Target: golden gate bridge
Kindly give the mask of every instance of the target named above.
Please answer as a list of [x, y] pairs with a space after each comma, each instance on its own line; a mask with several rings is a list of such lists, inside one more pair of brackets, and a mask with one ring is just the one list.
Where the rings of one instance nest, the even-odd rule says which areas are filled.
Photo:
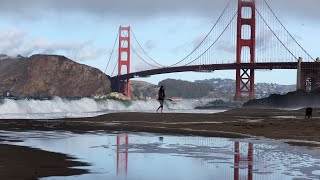
[[[121, 92], [130, 98], [130, 79], [140, 77], [146, 77], [159, 74], [182, 72], [204, 72], [220, 70], [236, 70], [236, 88], [235, 100], [254, 99], [255, 70], [292, 69], [297, 69], [297, 89], [311, 90], [319, 86], [320, 80], [320, 66], [319, 59], [314, 58], [310, 54], [296, 39], [288, 30], [281, 21], [271, 7], [267, 0], [229, 0], [216, 21], [206, 35], [192, 51], [183, 57], [178, 59], [170, 65], [164, 65], [162, 60], [157, 60], [151, 57], [143, 47], [130, 26], [126, 27], [120, 26], [105, 72], [108, 72], [111, 77], [113, 91]], [[118, 43], [118, 54], [114, 53], [116, 49], [117, 41]]]

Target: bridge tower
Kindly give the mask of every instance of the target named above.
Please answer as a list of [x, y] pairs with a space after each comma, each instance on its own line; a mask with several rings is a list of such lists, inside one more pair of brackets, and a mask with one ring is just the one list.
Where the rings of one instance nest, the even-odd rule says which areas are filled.
[[[119, 40], [118, 59], [118, 76], [121, 75], [122, 75], [122, 68], [125, 68], [125, 74], [129, 74], [130, 72], [130, 26], [126, 27], [124, 27], [120, 26], [119, 31]], [[118, 92], [121, 92], [130, 98], [131, 97], [130, 86], [130, 81], [129, 79], [122, 81], [118, 78], [117, 86], [118, 90]]]
[[[245, 97], [242, 96], [247, 93], [249, 99], [254, 99], [254, 69], [253, 65], [255, 64], [255, 47], [256, 25], [255, 0], [238, 0], [238, 6], [237, 29], [237, 36], [236, 59], [237, 66], [236, 71], [236, 89], [235, 100], [243, 100]], [[242, 55], [244, 50], [244, 48], [250, 49], [250, 62], [252, 66], [249, 69], [245, 68], [241, 68], [241, 63], [243, 63]], [[246, 25], [249, 27], [251, 33], [249, 38], [246, 39], [243, 37], [244, 33], [243, 29]], [[244, 17], [244, 14], [250, 14], [252, 17]]]

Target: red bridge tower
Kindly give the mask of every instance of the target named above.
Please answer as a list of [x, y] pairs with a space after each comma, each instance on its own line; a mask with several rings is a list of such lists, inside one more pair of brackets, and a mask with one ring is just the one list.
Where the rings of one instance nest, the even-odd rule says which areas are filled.
[[[244, 61], [242, 58], [242, 54], [245, 48], [249, 48], [250, 52], [250, 62], [253, 66], [255, 62], [255, 41], [256, 29], [255, 31], [256, 26], [255, 5], [255, 0], [238, 0], [238, 7], [237, 30], [237, 38], [236, 61], [237, 65], [236, 72], [236, 89], [235, 100], [242, 100], [245, 98], [254, 99], [254, 67], [248, 68], [250, 69], [245, 68], [241, 68], [240, 64]], [[249, 38], [243, 38], [244, 33], [243, 28], [248, 25], [251, 33]], [[250, 17], [244, 17], [245, 14], [250, 14]], [[243, 94], [247, 94], [247, 97], [242, 96]]]
[[[118, 68], [118, 76], [122, 75], [123, 74], [129, 74], [130, 72], [130, 26], [126, 27], [124, 27], [120, 26], [119, 31], [119, 41]], [[117, 82], [118, 88], [118, 92], [121, 92], [130, 98], [131, 97], [130, 88], [130, 80], [128, 79], [122, 82], [121, 83], [120, 78], [118, 78], [118, 84]], [[124, 65], [126, 68], [126, 72], [122, 73], [122, 69]]]

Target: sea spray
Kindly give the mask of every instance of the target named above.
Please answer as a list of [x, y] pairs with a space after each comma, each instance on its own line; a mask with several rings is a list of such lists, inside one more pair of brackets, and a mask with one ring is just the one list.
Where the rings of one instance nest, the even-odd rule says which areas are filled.
[[[156, 100], [144, 100], [124, 101], [112, 100], [108, 99], [98, 100], [90, 98], [84, 98], [73, 100], [56, 97], [50, 100], [43, 100], [23, 99], [19, 100], [5, 99], [1, 100], [0, 105], [0, 114], [22, 114], [45, 113], [78, 113], [101, 112], [115, 112], [138, 111], [147, 112], [149, 111], [154, 112], [159, 105], [159, 102]], [[203, 100], [191, 100], [169, 101], [165, 101], [165, 109], [170, 110], [193, 110], [196, 106], [200, 106], [205, 104], [211, 99], [205, 99]]]

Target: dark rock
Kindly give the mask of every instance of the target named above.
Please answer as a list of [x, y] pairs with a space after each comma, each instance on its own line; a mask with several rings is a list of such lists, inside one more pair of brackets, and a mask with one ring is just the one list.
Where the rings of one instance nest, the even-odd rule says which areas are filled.
[[244, 104], [243, 107], [262, 108], [293, 108], [310, 107], [308, 106], [315, 107], [320, 107], [320, 92], [317, 88], [317, 90], [310, 92], [306, 92], [302, 90], [294, 91], [295, 92], [290, 92], [284, 95], [273, 94], [266, 98], [260, 99], [251, 100]]
[[21, 57], [19, 58], [9, 58], [0, 61], [0, 93], [9, 92], [15, 96], [21, 96], [46, 97], [50, 96], [69, 97], [90, 97], [99, 94], [107, 94], [111, 92], [111, 86], [109, 78], [98, 69], [77, 63], [63, 56], [51, 55], [35, 55], [28, 58]]

